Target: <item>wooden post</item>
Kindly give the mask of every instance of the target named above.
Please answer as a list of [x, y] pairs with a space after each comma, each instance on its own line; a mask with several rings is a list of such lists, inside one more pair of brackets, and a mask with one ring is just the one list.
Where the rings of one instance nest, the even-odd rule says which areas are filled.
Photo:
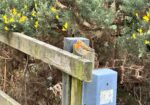
[[[68, 75], [64, 73], [63, 74], [63, 90], [62, 101], [62, 105], [82, 105], [82, 81], [79, 80]], [[64, 50], [71, 52], [73, 52], [73, 45], [79, 40], [80, 40], [85, 43], [89, 46], [89, 40], [85, 38], [81, 38], [80, 37], [76, 38], [65, 38], [64, 41]]]

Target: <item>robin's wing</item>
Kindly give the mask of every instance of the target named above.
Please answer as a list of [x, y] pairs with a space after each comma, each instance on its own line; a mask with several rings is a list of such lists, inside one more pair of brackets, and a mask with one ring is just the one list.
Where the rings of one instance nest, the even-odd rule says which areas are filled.
[[94, 52], [94, 50], [88, 46], [83, 42], [80, 40], [79, 40], [73, 45], [73, 49], [74, 53], [80, 56], [86, 56], [88, 53], [93, 52]]

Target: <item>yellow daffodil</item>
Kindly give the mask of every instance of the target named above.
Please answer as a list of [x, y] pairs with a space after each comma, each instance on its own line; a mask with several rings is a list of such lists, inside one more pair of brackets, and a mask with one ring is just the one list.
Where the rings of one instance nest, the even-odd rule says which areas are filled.
[[145, 22], [149, 22], [149, 18], [146, 14], [145, 16], [144, 14], [143, 19]]
[[146, 14], [149, 19], [150, 17], [150, 13], [148, 11]]
[[59, 19], [59, 17], [60, 16], [56, 15], [56, 19]]
[[56, 12], [56, 8], [55, 7], [51, 7], [51, 11], [54, 12]]
[[138, 17], [139, 17], [138, 13], [135, 13], [135, 16]]
[[66, 31], [66, 30], [63, 26], [62, 31]]
[[27, 18], [26, 16], [22, 16], [21, 18], [20, 16], [19, 23], [23, 23]]
[[8, 31], [10, 29], [6, 26], [5, 25], [4, 30]]
[[3, 19], [5, 24], [6, 24], [10, 23], [8, 21], [7, 15], [3, 15]]
[[20, 17], [21, 15], [21, 13], [18, 13], [17, 16]]
[[34, 27], [37, 28], [38, 28], [39, 24], [38, 21], [36, 21]]
[[136, 39], [136, 33], [133, 33], [132, 36], [133, 39]]
[[143, 32], [143, 30], [141, 29], [142, 28], [136, 30], [140, 33], [141, 36]]
[[13, 23], [15, 21], [13, 17], [12, 16], [9, 20], [10, 23]]
[[65, 24], [62, 26], [67, 29], [68, 27], [68, 23], [66, 21]]
[[7, 19], [7, 15], [3, 15], [3, 18], [4, 20]]
[[8, 20], [4, 20], [4, 23], [7, 24], [9, 23]]
[[16, 8], [13, 8], [12, 10], [12, 14], [15, 15], [17, 14], [17, 12]]
[[150, 41], [146, 40], [145, 39], [144, 44], [150, 44]]
[[68, 23], [66, 21], [65, 24], [63, 26], [62, 31], [66, 31], [68, 27]]
[[31, 14], [34, 18], [36, 15], [35, 16], [35, 11], [33, 10]]

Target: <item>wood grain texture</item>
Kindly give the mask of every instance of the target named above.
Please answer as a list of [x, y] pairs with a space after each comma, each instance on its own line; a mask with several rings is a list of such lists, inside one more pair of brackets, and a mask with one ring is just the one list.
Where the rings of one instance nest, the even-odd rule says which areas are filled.
[[81, 57], [75, 55], [63, 50], [51, 45], [38, 40], [23, 34], [19, 33], [4, 34], [0, 33], [0, 41], [27, 54], [31, 56], [41, 60], [45, 62], [54, 66], [60, 70], [78, 79], [83, 80], [87, 82], [91, 81], [91, 75], [92, 75], [90, 71], [92, 70], [92, 62], [89, 60], [84, 59]]
[[0, 89], [0, 105], [22, 105], [20, 104], [13, 99], [2, 91]]
[[71, 76], [67, 75], [66, 73], [62, 73], [62, 105], [70, 105], [70, 101], [71, 103], [70, 99], [71, 101]]
[[77, 79], [72, 77], [71, 84], [71, 105], [82, 105], [82, 81], [81, 81]]

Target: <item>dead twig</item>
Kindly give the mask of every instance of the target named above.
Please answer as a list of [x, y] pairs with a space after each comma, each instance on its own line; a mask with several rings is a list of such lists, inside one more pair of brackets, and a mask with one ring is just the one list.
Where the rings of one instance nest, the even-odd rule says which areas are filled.
[[12, 58], [8, 58], [1, 56], [0, 55], [0, 59], [9, 60], [13, 59]]
[[23, 72], [24, 76], [24, 95], [25, 105], [28, 105], [27, 98], [27, 77], [26, 76], [28, 63], [29, 59], [28, 61], [28, 57], [27, 55], [26, 65], [25, 63], [24, 74]]
[[5, 60], [4, 73], [4, 74], [3, 87], [3, 91], [7, 90], [6, 89], [6, 85], [7, 77], [7, 66], [6, 65], [7, 61]]

